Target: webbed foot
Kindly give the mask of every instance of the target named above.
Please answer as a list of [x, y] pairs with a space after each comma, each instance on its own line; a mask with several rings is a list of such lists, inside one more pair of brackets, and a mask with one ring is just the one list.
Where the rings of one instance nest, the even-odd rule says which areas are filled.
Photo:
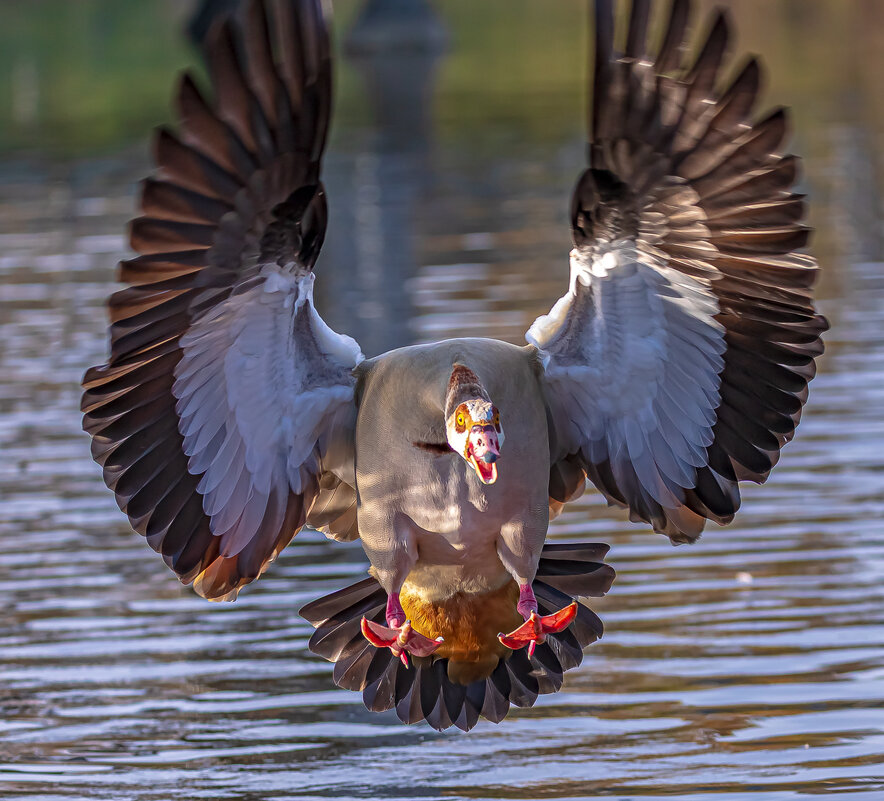
[[547, 635], [560, 632], [567, 628], [576, 617], [578, 609], [576, 600], [568, 606], [550, 615], [540, 616], [537, 612], [537, 603], [530, 585], [522, 585], [518, 607], [519, 612], [525, 617], [525, 623], [508, 634], [499, 634], [498, 639], [505, 646], [515, 651], [527, 645], [529, 657], [533, 655], [537, 644], [545, 642]]
[[398, 657], [407, 668], [409, 666], [407, 652], [419, 657], [428, 656], [438, 649], [442, 641], [441, 636], [434, 641], [414, 630], [402, 607], [398, 593], [389, 593], [385, 613], [387, 626], [362, 618], [361, 630], [365, 638], [372, 644], [379, 648], [390, 648], [394, 656]]
[[441, 637], [433, 640], [412, 629], [410, 619], [397, 626], [387, 626], [368, 620], [363, 616], [361, 623], [362, 634], [373, 645], [379, 648], [390, 648], [393, 655], [399, 658], [405, 666], [409, 667], [407, 652], [419, 657], [428, 656], [437, 650], [443, 641]]

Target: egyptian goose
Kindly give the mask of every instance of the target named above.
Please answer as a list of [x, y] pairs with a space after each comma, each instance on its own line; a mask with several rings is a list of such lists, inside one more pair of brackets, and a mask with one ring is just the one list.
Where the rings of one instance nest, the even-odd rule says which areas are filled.
[[570, 287], [553, 309], [530, 327], [525, 348], [490, 339], [459, 339], [403, 348], [366, 361], [355, 341], [329, 329], [313, 307], [313, 268], [326, 232], [326, 199], [319, 173], [331, 108], [331, 50], [319, 0], [251, 0], [241, 23], [229, 21], [213, 30], [206, 47], [213, 101], [185, 74], [177, 91], [179, 133], [161, 129], [154, 140], [158, 175], [145, 181], [130, 240], [138, 256], [121, 264], [120, 280], [129, 285], [110, 298], [111, 352], [107, 363], [86, 372], [82, 406], [96, 461], [132, 524], [182, 580], [210, 600], [230, 600], [261, 573], [305, 523], [341, 540], [360, 539], [371, 564], [369, 578], [306, 606], [301, 613], [318, 628], [309, 647], [334, 662], [337, 684], [362, 691], [369, 709], [396, 709], [402, 721], [470, 729], [481, 716], [499, 722], [512, 704], [529, 707], [542, 692], [555, 692], [603, 626], [577, 598], [605, 594], [614, 577], [601, 544], [544, 544], [550, 516], [583, 491], [587, 477], [609, 500], [679, 543], [697, 539], [707, 519], [724, 525], [740, 506], [738, 480], [764, 481], [798, 422], [827, 324], [812, 306], [815, 260], [795, 252], [807, 243], [803, 198], [793, 193], [797, 159], [779, 154], [786, 132], [785, 111], [755, 117], [760, 68], [751, 58], [726, 89], [719, 86], [729, 26], [719, 11], [696, 58], [685, 59], [690, 0], [674, 0], [661, 46], [653, 55], [646, 44], [650, 0], [634, 0], [624, 54], [615, 54], [613, 0], [595, 2], [595, 65], [587, 167], [572, 193]]

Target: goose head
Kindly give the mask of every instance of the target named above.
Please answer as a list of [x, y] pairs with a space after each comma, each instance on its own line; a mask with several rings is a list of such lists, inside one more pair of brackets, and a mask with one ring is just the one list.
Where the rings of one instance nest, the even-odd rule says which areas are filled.
[[492, 402], [476, 374], [463, 364], [455, 364], [449, 380], [445, 408], [447, 438], [449, 446], [471, 466], [482, 483], [488, 485], [492, 484], [497, 480], [498, 472], [497, 462], [504, 439], [499, 410]]

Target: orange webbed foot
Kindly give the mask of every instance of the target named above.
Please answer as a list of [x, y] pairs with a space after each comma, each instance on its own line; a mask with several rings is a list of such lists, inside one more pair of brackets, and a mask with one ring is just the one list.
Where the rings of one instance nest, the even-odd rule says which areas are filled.
[[399, 658], [407, 668], [408, 664], [407, 652], [419, 657], [429, 656], [438, 649], [443, 641], [441, 637], [434, 640], [423, 635], [413, 629], [410, 620], [406, 620], [401, 626], [387, 626], [368, 620], [363, 616], [361, 623], [362, 634], [371, 644], [379, 648], [390, 648], [393, 655]]
[[524, 623], [516, 629], [508, 634], [499, 634], [498, 639], [505, 646], [513, 650], [519, 649], [527, 645], [529, 657], [533, 655], [537, 644], [545, 642], [547, 635], [561, 632], [570, 625], [577, 615], [578, 608], [576, 601], [568, 606], [552, 614], [543, 616], [538, 615], [533, 609]]

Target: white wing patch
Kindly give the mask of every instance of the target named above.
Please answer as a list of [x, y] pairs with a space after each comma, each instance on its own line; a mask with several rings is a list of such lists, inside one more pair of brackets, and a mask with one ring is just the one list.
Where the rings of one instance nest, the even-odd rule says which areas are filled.
[[665, 508], [675, 510], [685, 502], [681, 489], [695, 487], [696, 469], [706, 464], [706, 449], [712, 442], [725, 345], [723, 326], [714, 319], [720, 307], [707, 285], [668, 266], [664, 255], [637, 247], [633, 241], [597, 242], [592, 249], [572, 252], [570, 290], [547, 315], [537, 318], [525, 338], [540, 349], [545, 366], [556, 426], [572, 453], [581, 448], [586, 458], [597, 465], [608, 461], [617, 483], [628, 496], [641, 489]]
[[214, 534], [221, 537], [221, 555], [237, 555], [259, 530], [281, 528], [290, 493], [300, 493], [309, 476], [318, 474], [320, 442], [354, 409], [352, 369], [364, 358], [355, 340], [335, 333], [321, 320], [313, 305], [313, 273], [298, 276], [274, 266], [265, 267], [260, 276], [239, 286], [235, 292], [197, 319], [179, 341], [184, 353], [175, 371], [174, 397], [190, 473], [202, 476], [198, 488]]

